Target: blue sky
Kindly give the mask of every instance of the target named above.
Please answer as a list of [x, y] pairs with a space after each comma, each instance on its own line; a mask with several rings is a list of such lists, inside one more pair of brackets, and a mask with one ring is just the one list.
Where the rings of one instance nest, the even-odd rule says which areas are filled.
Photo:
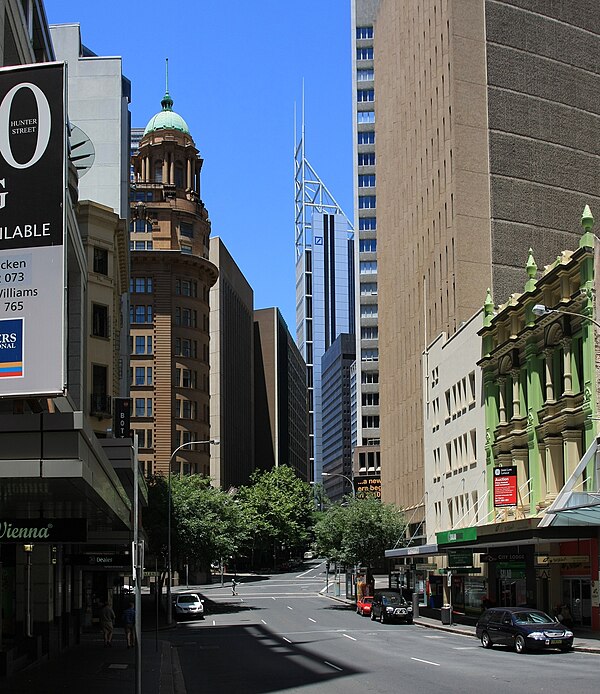
[[303, 78], [305, 83], [307, 157], [348, 215], [352, 215], [351, 65], [350, 0], [263, 0], [257, 3], [248, 0], [172, 2], [128, 0], [114, 1], [44, 0], [49, 23], [79, 22], [84, 43], [98, 55], [122, 55], [124, 74], [132, 81], [132, 126], [144, 126], [159, 109], [165, 85], [165, 58], [169, 57], [169, 90], [174, 100], [174, 109], [186, 119], [204, 162], [202, 180], [202, 197], [210, 213], [213, 234], [221, 237], [255, 291], [255, 308], [279, 306], [295, 338], [293, 135], [294, 103], [300, 108]]

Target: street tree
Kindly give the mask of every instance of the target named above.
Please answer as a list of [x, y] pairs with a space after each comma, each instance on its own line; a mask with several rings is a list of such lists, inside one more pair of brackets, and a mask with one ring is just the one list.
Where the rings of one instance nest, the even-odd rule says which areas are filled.
[[328, 557], [352, 565], [364, 565], [369, 568], [383, 561], [385, 550], [396, 544], [399, 538], [405, 535], [405, 520], [403, 512], [393, 504], [385, 504], [373, 497], [363, 499], [349, 499], [341, 504], [335, 504], [328, 509], [316, 523], [315, 532], [318, 551]]
[[250, 485], [241, 487], [237, 495], [241, 505], [244, 520], [250, 532], [250, 539], [246, 546], [253, 564], [264, 562], [271, 557], [275, 566], [279, 556], [284, 552], [288, 557], [304, 549], [310, 540], [313, 522], [314, 503], [311, 486], [299, 478], [291, 467], [283, 465], [268, 471], [257, 471], [251, 476]]

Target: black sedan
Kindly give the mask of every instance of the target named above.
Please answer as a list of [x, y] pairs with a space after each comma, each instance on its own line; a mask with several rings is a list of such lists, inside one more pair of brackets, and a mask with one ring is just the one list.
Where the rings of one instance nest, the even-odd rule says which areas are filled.
[[401, 621], [411, 624], [413, 621], [413, 612], [412, 607], [400, 593], [392, 590], [386, 590], [382, 591], [376, 591], [371, 606], [371, 620], [379, 620], [382, 624], [391, 621]]
[[571, 650], [573, 646], [573, 632], [565, 628], [562, 624], [545, 613], [534, 609], [518, 607], [498, 607], [486, 610], [479, 619], [476, 626], [476, 636], [480, 639], [484, 648], [490, 648], [494, 645], [503, 645], [513, 647], [517, 653], [522, 653], [527, 650], [539, 650], [549, 648], [557, 648], [563, 651]]

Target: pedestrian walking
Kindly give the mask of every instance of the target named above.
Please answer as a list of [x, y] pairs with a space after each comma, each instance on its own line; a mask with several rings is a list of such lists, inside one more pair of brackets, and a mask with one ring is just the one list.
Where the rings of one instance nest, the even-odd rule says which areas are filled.
[[100, 617], [100, 623], [104, 638], [104, 647], [111, 647], [114, 628], [115, 616], [114, 612], [108, 602], [104, 602]]
[[237, 595], [236, 586], [237, 586], [237, 582], [235, 578], [233, 578], [232, 581], [231, 585], [232, 591], [232, 596], [236, 596]]
[[136, 617], [134, 603], [130, 601], [128, 608], [124, 612], [122, 618], [127, 644], [127, 648], [133, 647], [135, 643], [135, 621]]

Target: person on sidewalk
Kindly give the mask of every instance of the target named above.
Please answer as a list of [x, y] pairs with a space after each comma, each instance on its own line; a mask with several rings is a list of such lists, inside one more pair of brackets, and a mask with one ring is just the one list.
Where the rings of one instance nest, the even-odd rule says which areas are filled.
[[128, 608], [124, 612], [122, 617], [128, 649], [135, 645], [135, 610], [134, 603], [130, 601]]
[[233, 578], [231, 584], [232, 592], [232, 596], [236, 596], [237, 594], [236, 588], [237, 584], [237, 582], [235, 578]]
[[114, 628], [115, 616], [113, 609], [108, 602], [105, 602], [101, 611], [100, 619], [100, 623], [104, 638], [104, 647], [111, 647]]

